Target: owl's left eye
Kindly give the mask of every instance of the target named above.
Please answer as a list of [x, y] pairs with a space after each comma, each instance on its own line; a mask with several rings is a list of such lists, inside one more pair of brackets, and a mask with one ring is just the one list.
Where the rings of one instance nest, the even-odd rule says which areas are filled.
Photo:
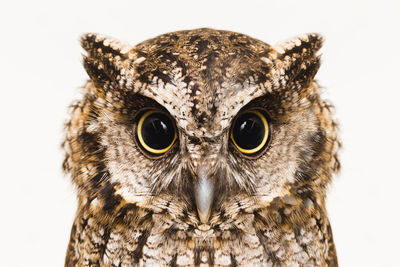
[[241, 113], [234, 121], [233, 126], [231, 132], [230, 137], [235, 147], [242, 153], [248, 156], [254, 156], [259, 154], [267, 146], [270, 135], [270, 128], [268, 120], [265, 112], [258, 110], [252, 110]]
[[163, 112], [156, 110], [151, 110], [144, 113], [140, 118], [137, 124], [136, 133], [137, 138], [141, 147], [147, 152], [153, 155], [157, 156], [161, 155], [165, 153], [172, 147], [176, 140], [177, 136], [176, 129], [171, 119], [168, 115]]

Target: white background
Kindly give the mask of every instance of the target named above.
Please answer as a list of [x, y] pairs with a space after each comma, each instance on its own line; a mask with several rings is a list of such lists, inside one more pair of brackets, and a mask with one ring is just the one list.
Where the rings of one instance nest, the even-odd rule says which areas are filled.
[[331, 187], [328, 199], [328, 207], [341, 266], [399, 266], [400, 235], [398, 228], [400, 224], [399, 191], [400, 182], [399, 167], [399, 122], [400, 6], [399, 1], [297, 1], [139, 1], [50, 1], [3, 1], [0, 7], [0, 86], [1, 90], [0, 173], [0, 266], [62, 266], [76, 205], [74, 191], [68, 180], [61, 172], [62, 152], [60, 148], [63, 124], [67, 116], [67, 107], [75, 97], [87, 77], [81, 64], [81, 49], [77, 38], [84, 32], [104, 33], [134, 44], [164, 32], [202, 27], [210, 27], [241, 32], [272, 44], [304, 32], [321, 32], [326, 38], [323, 54], [323, 64], [316, 77], [326, 89], [325, 95], [336, 105], [336, 115], [340, 121], [343, 146], [341, 157], [343, 168]]

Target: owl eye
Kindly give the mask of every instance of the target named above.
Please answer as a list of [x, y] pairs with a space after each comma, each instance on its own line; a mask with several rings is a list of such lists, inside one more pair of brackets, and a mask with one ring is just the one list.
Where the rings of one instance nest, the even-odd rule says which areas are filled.
[[151, 110], [144, 113], [140, 118], [137, 125], [136, 131], [136, 135], [140, 145], [142, 146], [144, 150], [154, 155], [160, 155], [165, 153], [172, 147], [176, 140], [177, 136], [176, 129], [170, 117], [166, 114], [162, 112], [155, 110]]
[[265, 115], [261, 112], [256, 110], [251, 110], [253, 111], [248, 111], [241, 114], [235, 119], [234, 124], [231, 131], [230, 137], [233, 143], [238, 150], [242, 153], [248, 155], [254, 155], [261, 151], [266, 145], [270, 135], [270, 129], [269, 124]]

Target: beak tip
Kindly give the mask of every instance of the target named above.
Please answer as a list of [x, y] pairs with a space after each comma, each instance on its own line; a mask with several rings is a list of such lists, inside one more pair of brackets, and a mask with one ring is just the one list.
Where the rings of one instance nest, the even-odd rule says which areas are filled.
[[204, 212], [203, 212], [198, 209], [198, 215], [201, 223], [203, 224], [207, 224], [209, 220], [210, 215], [210, 211]]
[[209, 218], [211, 214], [213, 200], [214, 194], [214, 186], [212, 182], [206, 179], [200, 179], [200, 180], [195, 190], [195, 195], [197, 210], [200, 221], [204, 224], [208, 223]]

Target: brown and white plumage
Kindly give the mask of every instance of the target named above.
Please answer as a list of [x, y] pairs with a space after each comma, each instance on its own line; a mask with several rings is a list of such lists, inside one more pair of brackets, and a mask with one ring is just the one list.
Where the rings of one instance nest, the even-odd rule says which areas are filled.
[[[66, 127], [64, 171], [69, 173], [78, 191], [79, 205], [67, 252], [66, 266], [333, 266], [337, 265], [335, 248], [325, 206], [326, 190], [334, 173], [339, 170], [337, 128], [331, 113], [331, 106], [320, 97], [320, 89], [314, 79], [321, 60], [316, 54], [323, 42], [319, 34], [309, 34], [297, 37], [279, 45], [272, 46], [242, 34], [210, 29], [196, 29], [165, 34], [133, 46], [127, 45], [106, 36], [91, 34], [83, 35], [81, 43], [87, 54], [84, 58], [84, 66], [90, 77], [82, 98], [72, 105], [71, 118]], [[177, 127], [178, 141], [168, 152], [157, 158], [150, 157], [139, 148], [134, 136], [135, 116], [145, 108], [159, 109], [170, 115]], [[247, 157], [234, 148], [229, 138], [232, 123], [239, 112], [256, 108], [263, 109], [270, 116], [271, 136], [267, 149], [256, 157]], [[203, 178], [207, 182], [201, 194], [198, 188]]]

